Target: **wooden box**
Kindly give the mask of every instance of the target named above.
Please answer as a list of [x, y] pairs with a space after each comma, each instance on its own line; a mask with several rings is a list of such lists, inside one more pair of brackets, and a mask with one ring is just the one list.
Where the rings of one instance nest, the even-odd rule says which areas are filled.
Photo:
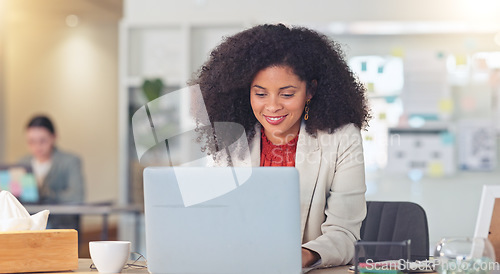
[[30, 231], [0, 232], [0, 273], [39, 272], [65, 271], [78, 269], [78, 238], [77, 231], [73, 229], [52, 229], [41, 231]]

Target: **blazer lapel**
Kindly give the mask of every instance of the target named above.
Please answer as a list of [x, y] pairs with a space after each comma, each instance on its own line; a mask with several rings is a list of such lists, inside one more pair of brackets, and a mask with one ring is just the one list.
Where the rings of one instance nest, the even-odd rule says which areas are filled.
[[319, 147], [318, 139], [312, 136], [306, 132], [304, 123], [302, 122], [297, 145], [295, 166], [298, 170], [300, 179], [300, 190], [301, 212], [301, 225], [302, 239], [303, 237], [307, 219], [308, 217], [313, 194], [317, 183], [321, 158], [321, 151]]

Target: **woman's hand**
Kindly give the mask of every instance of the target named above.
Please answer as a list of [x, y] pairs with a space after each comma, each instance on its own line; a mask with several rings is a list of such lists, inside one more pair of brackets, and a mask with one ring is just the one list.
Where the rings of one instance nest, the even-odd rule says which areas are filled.
[[320, 259], [320, 258], [319, 254], [315, 252], [305, 248], [302, 248], [302, 268], [307, 267], [313, 264]]

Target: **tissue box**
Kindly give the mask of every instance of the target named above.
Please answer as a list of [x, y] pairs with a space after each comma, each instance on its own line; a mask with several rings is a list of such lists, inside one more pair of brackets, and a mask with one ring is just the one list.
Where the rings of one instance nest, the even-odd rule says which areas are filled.
[[77, 231], [73, 229], [51, 229], [40, 231], [26, 231], [0, 232], [0, 273], [39, 272], [65, 271], [78, 269], [78, 238]]

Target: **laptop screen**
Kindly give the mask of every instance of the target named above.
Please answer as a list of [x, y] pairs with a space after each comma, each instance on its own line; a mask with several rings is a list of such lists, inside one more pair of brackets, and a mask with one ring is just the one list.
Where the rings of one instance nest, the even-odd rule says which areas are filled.
[[13, 165], [1, 166], [0, 164], [0, 190], [5, 190], [11, 192], [15, 197], [19, 199], [21, 203], [36, 203], [39, 199], [39, 195], [37, 183], [34, 175], [32, 171], [31, 167], [20, 165]]
[[148, 261], [148, 270], [153, 273], [301, 273], [301, 231], [299, 174], [295, 167], [148, 167], [144, 171], [144, 177], [146, 248]]

